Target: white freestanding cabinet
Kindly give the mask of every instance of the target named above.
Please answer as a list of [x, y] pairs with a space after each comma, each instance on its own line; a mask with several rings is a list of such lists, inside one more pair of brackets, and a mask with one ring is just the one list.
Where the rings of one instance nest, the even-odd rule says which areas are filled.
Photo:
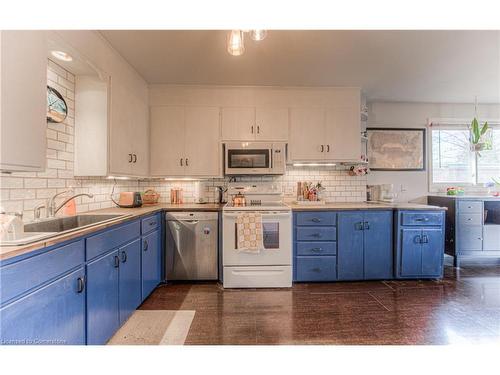
[[152, 106], [151, 111], [151, 135], [150, 139], [151, 151], [151, 176], [182, 176], [205, 177], [221, 177], [221, 158], [222, 154], [220, 143], [220, 111], [218, 107], [200, 106]]
[[46, 97], [47, 75], [47, 48], [46, 33], [42, 31], [0, 31], [0, 158], [0, 169], [4, 171], [41, 171], [45, 169], [46, 161], [46, 119], [47, 101]]
[[258, 107], [222, 107], [222, 139], [234, 141], [236, 140], [249, 141], [259, 140], [266, 141], [287, 141], [288, 137], [289, 115], [288, 108]]

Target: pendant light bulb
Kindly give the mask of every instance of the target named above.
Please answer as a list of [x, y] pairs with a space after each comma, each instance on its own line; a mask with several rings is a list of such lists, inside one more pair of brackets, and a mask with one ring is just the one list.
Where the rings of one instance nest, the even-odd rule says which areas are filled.
[[267, 31], [265, 30], [252, 30], [251, 33], [251, 38], [255, 41], [260, 41], [265, 39], [267, 35]]
[[228, 53], [234, 56], [239, 56], [243, 54], [244, 52], [244, 35], [242, 31], [240, 30], [233, 30], [228, 34], [227, 49]]

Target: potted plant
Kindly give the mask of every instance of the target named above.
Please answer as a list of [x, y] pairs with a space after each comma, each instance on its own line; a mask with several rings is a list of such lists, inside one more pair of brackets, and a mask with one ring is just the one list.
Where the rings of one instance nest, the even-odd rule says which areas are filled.
[[492, 144], [491, 139], [488, 138], [488, 133], [489, 127], [487, 121], [481, 126], [478, 121], [476, 117], [473, 118], [470, 129], [471, 133], [470, 137], [471, 151], [478, 152], [486, 150], [490, 150], [492, 148]]

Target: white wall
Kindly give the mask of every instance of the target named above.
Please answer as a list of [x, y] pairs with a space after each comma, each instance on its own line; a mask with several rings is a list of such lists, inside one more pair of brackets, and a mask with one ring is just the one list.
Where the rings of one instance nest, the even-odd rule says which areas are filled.
[[[426, 128], [427, 122], [429, 118], [454, 118], [461, 119], [468, 118], [472, 119], [474, 115], [474, 104], [455, 104], [392, 102], [371, 102], [369, 105], [369, 112], [368, 127], [390, 127], [413, 128]], [[390, 183], [394, 184], [395, 191], [398, 195], [398, 201], [410, 201], [425, 202], [428, 191], [428, 164], [425, 172], [398, 172], [374, 171], [369, 174], [367, 180], [367, 184], [375, 184]], [[500, 118], [500, 104], [478, 105], [478, 118]], [[429, 160], [429, 155], [427, 155], [427, 164]]]

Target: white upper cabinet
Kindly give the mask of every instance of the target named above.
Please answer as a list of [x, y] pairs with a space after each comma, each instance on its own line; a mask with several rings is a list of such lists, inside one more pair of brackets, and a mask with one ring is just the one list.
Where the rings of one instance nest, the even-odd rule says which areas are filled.
[[255, 116], [255, 107], [227, 107], [222, 109], [221, 119], [222, 117], [222, 136], [223, 140], [255, 140], [256, 129]]
[[193, 176], [221, 176], [221, 160], [220, 131], [220, 110], [216, 107], [186, 107], [185, 112], [185, 136], [186, 174]]
[[182, 176], [205, 177], [221, 177], [221, 160], [222, 154], [220, 144], [220, 111], [218, 107], [200, 106], [152, 106], [151, 111], [151, 135], [150, 139], [151, 149], [151, 176]]
[[151, 107], [150, 114], [150, 149], [151, 171], [151, 176], [166, 176], [170, 175], [177, 176], [183, 175], [185, 171], [184, 164], [184, 132], [185, 116], [184, 107], [168, 106], [160, 106], [156, 107]]
[[325, 106], [296, 108], [291, 108], [289, 154], [289, 161], [294, 162], [306, 161], [331, 162], [359, 162], [361, 158], [361, 135], [359, 98], [351, 96], [350, 100], [346, 100], [340, 105]]
[[256, 107], [222, 107], [222, 139], [226, 141], [252, 141], [256, 140], [263, 141], [288, 141], [288, 135], [289, 115], [288, 108]]
[[[290, 110], [291, 116], [290, 121], [291, 127], [289, 147], [289, 159], [293, 161], [314, 161], [324, 159], [325, 123], [325, 113], [323, 108], [318, 108], [310, 107], [308, 108], [293, 108]], [[323, 153], [321, 147], [323, 144]]]
[[361, 159], [361, 140], [359, 107], [336, 107], [326, 109], [326, 122], [327, 158], [336, 161], [357, 161]]
[[45, 169], [46, 161], [46, 132], [47, 124], [46, 120], [47, 102], [46, 90], [47, 82], [47, 46], [46, 33], [42, 31], [0, 31], [0, 171], [41, 171]]
[[288, 141], [289, 116], [289, 112], [288, 108], [256, 107], [256, 139], [266, 141]]

